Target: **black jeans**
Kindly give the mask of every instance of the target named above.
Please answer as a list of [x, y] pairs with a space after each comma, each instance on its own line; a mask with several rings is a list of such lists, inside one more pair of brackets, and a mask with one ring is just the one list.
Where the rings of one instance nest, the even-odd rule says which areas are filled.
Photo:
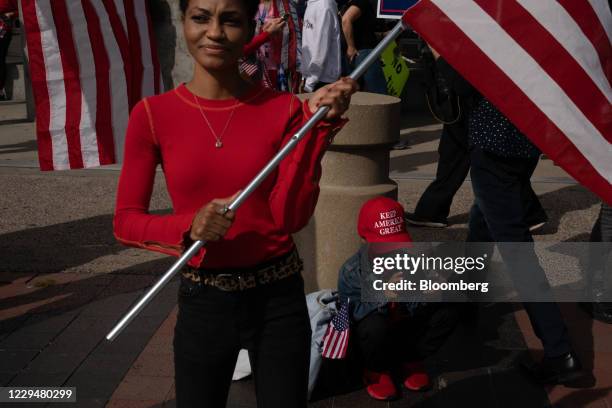
[[[538, 158], [527, 159], [502, 157], [485, 151], [475, 146], [471, 150], [471, 177], [475, 200], [470, 213], [468, 242], [534, 242], [525, 219], [525, 197], [531, 193], [530, 177], [537, 163]], [[543, 344], [546, 355], [552, 357], [563, 354], [571, 350], [568, 333], [557, 304], [549, 302], [523, 304], [536, 334]], [[546, 284], [546, 276], [539, 265], [539, 261], [534, 251], [515, 253], [515, 246], [497, 244], [504, 262], [511, 272], [525, 270], [528, 264], [530, 271], [537, 271], [531, 276], [527, 277], [522, 273], [510, 274], [518, 291], [537, 285]]]
[[599, 215], [593, 227], [591, 234], [590, 241], [593, 242], [612, 242], [612, 205], [602, 203]]
[[357, 349], [366, 369], [378, 372], [395, 369], [400, 364], [413, 361], [420, 361], [436, 352], [444, 343], [456, 326], [458, 321], [457, 306], [431, 303], [418, 309], [413, 317], [408, 317], [399, 321], [394, 321], [385, 314], [377, 312], [371, 313], [355, 324], [355, 336]]
[[[427, 188], [420, 198], [415, 208], [414, 214], [425, 219], [441, 222], [446, 222], [454, 196], [463, 183], [470, 169], [470, 154], [467, 124], [465, 119], [453, 124], [444, 125], [438, 148], [439, 159], [435, 179]], [[522, 197], [525, 208], [526, 221], [529, 226], [547, 221], [547, 216], [537, 196], [533, 190], [530, 183], [525, 183]], [[528, 177], [534, 173], [538, 161], [534, 161]]]
[[417, 203], [414, 213], [418, 216], [433, 221], [446, 222], [454, 196], [463, 183], [468, 173], [470, 165], [468, 142], [467, 124], [464, 119], [454, 124], [444, 125], [438, 148], [439, 159], [435, 179], [427, 188]]
[[311, 333], [302, 277], [298, 273], [281, 280], [241, 292], [225, 292], [210, 286], [195, 286], [183, 278], [179, 292], [179, 312], [175, 329], [174, 350], [176, 393], [177, 408], [220, 408], [225, 406], [238, 353], [242, 347], [248, 350], [254, 377], [258, 407], [265, 408], [306, 407]]

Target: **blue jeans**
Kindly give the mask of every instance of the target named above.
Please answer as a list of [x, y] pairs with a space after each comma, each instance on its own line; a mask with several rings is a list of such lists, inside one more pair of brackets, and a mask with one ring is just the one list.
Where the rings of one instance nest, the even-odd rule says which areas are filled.
[[[541, 268], [535, 251], [516, 253], [516, 246], [503, 244], [515, 242], [533, 242], [525, 216], [525, 195], [530, 189], [530, 178], [539, 158], [509, 158], [496, 155], [473, 146], [470, 154], [472, 186], [475, 198], [475, 202], [470, 212], [468, 241], [497, 243], [502, 259], [509, 269], [516, 288], [519, 292], [534, 286], [547, 284], [546, 276]], [[538, 303], [523, 303], [535, 333], [542, 342], [546, 356], [553, 357], [568, 353], [571, 349], [567, 328], [556, 303], [550, 301]], [[528, 268], [536, 273], [530, 276], [520, 273]]]
[[[387, 94], [387, 86], [382, 67], [379, 59], [377, 59], [368, 69], [362, 77], [363, 82], [360, 91], [383, 94]], [[372, 49], [364, 49], [358, 50], [358, 54], [354, 59], [352, 63], [347, 65], [350, 67], [351, 71], [369, 55], [372, 51]]]

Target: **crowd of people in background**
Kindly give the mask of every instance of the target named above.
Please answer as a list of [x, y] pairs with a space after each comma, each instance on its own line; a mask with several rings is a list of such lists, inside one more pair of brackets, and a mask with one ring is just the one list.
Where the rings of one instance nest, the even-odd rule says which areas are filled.
[[[292, 2], [285, 2], [278, 0], [261, 0], [256, 18], [255, 36], [246, 53], [241, 67], [243, 74], [255, 80], [262, 80], [268, 87], [283, 91], [298, 92], [312, 92], [349, 74], [360, 62], [364, 60], [377, 44], [379, 39], [377, 31], [381, 26], [381, 21], [376, 18], [375, 3], [369, 0], [351, 0], [338, 2], [334, 0], [315, 0]], [[387, 94], [387, 85], [380, 62], [376, 62], [366, 72], [360, 82], [361, 90], [383, 94]]]

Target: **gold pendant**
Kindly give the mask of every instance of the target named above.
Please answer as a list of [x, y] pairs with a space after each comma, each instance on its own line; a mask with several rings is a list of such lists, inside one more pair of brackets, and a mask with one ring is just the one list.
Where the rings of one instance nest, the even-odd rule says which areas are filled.
[[223, 145], [221, 140], [217, 140], [215, 144], [216, 149], [217, 148], [221, 148]]

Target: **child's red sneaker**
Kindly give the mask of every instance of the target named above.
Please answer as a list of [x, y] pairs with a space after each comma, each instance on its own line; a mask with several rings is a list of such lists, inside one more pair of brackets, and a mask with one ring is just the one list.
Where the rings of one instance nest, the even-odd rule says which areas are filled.
[[428, 388], [430, 384], [430, 380], [428, 375], [422, 362], [419, 361], [415, 362], [411, 362], [403, 364], [403, 371], [404, 379], [403, 384], [406, 389], [414, 391], [420, 391]]
[[367, 386], [366, 390], [371, 397], [377, 400], [385, 401], [395, 399], [398, 395], [398, 391], [396, 388], [391, 376], [389, 372], [376, 372], [365, 370], [364, 373], [364, 381]]

